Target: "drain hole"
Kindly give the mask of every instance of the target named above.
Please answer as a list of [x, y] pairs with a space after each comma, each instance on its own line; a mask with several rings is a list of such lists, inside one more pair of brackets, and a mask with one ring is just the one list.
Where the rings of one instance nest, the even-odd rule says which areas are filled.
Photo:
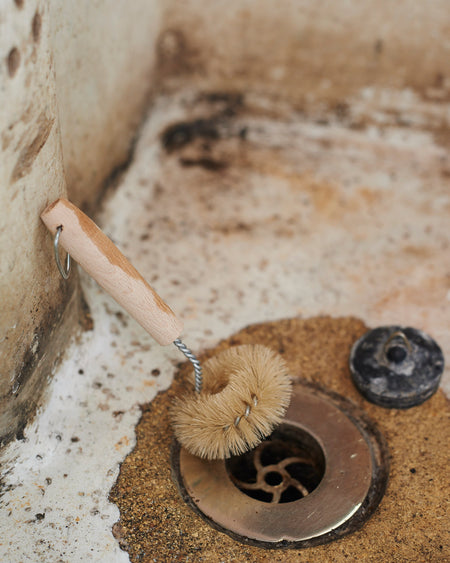
[[255, 499], [266, 503], [271, 503], [273, 495], [270, 493], [257, 489], [259, 490], [245, 490], [244, 492], [250, 497]]
[[241, 481], [248, 484], [256, 484], [257, 478], [257, 470], [253, 462], [253, 456], [247, 455], [252, 452], [247, 453], [227, 461], [227, 467], [229, 472], [234, 479], [235, 480], [240, 482]]
[[297, 501], [313, 491], [319, 484], [323, 477], [325, 470], [325, 461], [323, 451], [319, 444], [310, 434], [295, 426], [287, 424], [283, 424], [275, 430], [271, 436], [263, 442], [255, 449], [240, 456], [233, 457], [227, 460], [226, 465], [229, 474], [234, 484], [245, 494], [257, 500], [272, 503], [284, 503]]
[[290, 445], [285, 443], [283, 439], [279, 440], [273, 439], [274, 435], [272, 435], [266, 442], [270, 441], [271, 443], [262, 449], [260, 453], [260, 460], [262, 465], [265, 466], [277, 464], [291, 455], [291, 449]]
[[292, 477], [302, 483], [308, 491], [308, 492], [312, 492], [319, 484], [323, 476], [323, 471], [321, 474], [315, 466], [305, 463], [294, 463], [286, 467], [286, 469], [291, 476]]
[[272, 486], [276, 486], [282, 483], [283, 479], [281, 475], [277, 472], [273, 471], [266, 474], [264, 478], [267, 484], [268, 484]]
[[292, 502], [300, 499], [304, 497], [303, 496], [301, 492], [293, 486], [289, 486], [281, 495], [280, 501], [281, 503]]

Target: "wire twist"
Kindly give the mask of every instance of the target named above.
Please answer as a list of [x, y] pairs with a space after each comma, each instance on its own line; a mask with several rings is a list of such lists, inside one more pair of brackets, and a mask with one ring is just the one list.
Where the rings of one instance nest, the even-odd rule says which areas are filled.
[[186, 357], [194, 366], [195, 378], [195, 390], [198, 394], [201, 392], [203, 383], [202, 370], [201, 364], [195, 355], [180, 339], [176, 339], [173, 343]]

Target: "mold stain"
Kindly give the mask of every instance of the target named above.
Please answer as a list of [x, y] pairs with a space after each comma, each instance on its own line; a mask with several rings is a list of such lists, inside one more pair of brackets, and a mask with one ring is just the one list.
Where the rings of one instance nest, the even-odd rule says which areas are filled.
[[38, 43], [40, 39], [41, 35], [42, 20], [41, 15], [37, 11], [33, 17], [31, 29], [34, 42]]
[[[83, 328], [82, 317], [84, 313], [78, 292], [74, 290], [73, 282], [65, 287], [59, 303], [55, 306], [46, 310], [43, 316], [44, 321], [35, 325], [33, 329], [34, 335], [33, 339], [23, 354], [20, 363], [20, 371], [14, 374], [11, 389], [0, 397], [0, 411], [8, 422], [0, 436], [0, 447], [13, 439], [23, 440], [25, 427], [33, 418], [38, 407], [45, 403], [44, 391], [47, 382], [44, 374], [48, 375], [61, 359], [61, 343], [66, 342], [68, 335], [74, 333], [73, 329]], [[2, 492], [0, 478], [0, 497]]]
[[176, 123], [170, 126], [163, 132], [161, 140], [164, 147], [169, 153], [182, 148], [190, 144], [197, 139], [209, 140], [210, 141], [219, 139], [220, 135], [216, 118], [210, 118], [208, 119], [199, 119], [187, 122]]
[[38, 119], [38, 129], [37, 133], [31, 142], [21, 150], [20, 154], [12, 173], [11, 178], [11, 184], [30, 173], [35, 160], [45, 144], [51, 132], [54, 122], [54, 118], [50, 118], [43, 113], [42, 112]]
[[169, 77], [172, 75], [178, 76], [193, 73], [200, 74], [204, 66], [201, 55], [201, 50], [193, 46], [186, 38], [185, 34], [180, 29], [166, 29], [161, 34], [157, 42], [156, 48], [157, 54], [157, 72], [163, 77]]
[[226, 162], [205, 157], [201, 157], [196, 159], [188, 158], [180, 158], [180, 164], [184, 167], [191, 167], [198, 166], [205, 169], [213, 172], [217, 171], [221, 171], [228, 167], [228, 163]]
[[20, 65], [21, 58], [20, 53], [17, 47], [13, 47], [10, 51], [7, 57], [7, 64], [9, 77], [12, 78], [15, 76]]

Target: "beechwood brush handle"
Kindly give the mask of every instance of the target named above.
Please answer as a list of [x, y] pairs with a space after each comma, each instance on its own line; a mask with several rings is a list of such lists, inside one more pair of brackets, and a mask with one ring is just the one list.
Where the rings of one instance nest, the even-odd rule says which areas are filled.
[[96, 224], [74, 205], [65, 199], [58, 199], [44, 210], [40, 217], [50, 231], [55, 234], [58, 227], [62, 227], [59, 243], [84, 270], [90, 275], [161, 345], [169, 344], [179, 337], [183, 327], [182, 323], [165, 303]]

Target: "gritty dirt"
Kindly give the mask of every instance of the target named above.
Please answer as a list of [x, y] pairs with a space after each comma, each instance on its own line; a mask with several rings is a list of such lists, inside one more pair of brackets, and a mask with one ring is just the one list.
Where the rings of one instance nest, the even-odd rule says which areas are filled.
[[391, 456], [391, 468], [387, 491], [376, 512], [362, 529], [335, 542], [303, 550], [274, 551], [244, 545], [213, 529], [184, 503], [173, 481], [170, 460], [173, 437], [169, 417], [169, 408], [173, 398], [191, 384], [190, 367], [182, 363], [170, 389], [158, 396], [152, 403], [142, 406], [142, 417], [136, 429], [137, 441], [135, 449], [123, 462], [119, 477], [110, 494], [110, 500], [119, 506], [121, 517], [112, 530], [122, 549], [127, 550], [132, 562], [193, 561], [246, 561], [250, 562], [319, 561], [324, 562], [363, 561], [367, 562], [446, 561], [450, 556], [448, 549], [449, 537], [445, 523], [446, 505], [446, 446], [449, 440], [448, 417], [448, 401], [440, 391], [423, 405], [407, 410], [384, 409], [371, 404], [362, 398], [352, 384], [348, 367], [348, 358], [352, 344], [368, 329], [359, 319], [319, 317], [308, 319], [292, 319], [250, 326], [203, 354], [202, 361], [233, 345], [259, 343], [270, 347], [282, 354], [294, 375], [316, 383], [349, 399], [364, 410], [376, 424], [386, 438]]

